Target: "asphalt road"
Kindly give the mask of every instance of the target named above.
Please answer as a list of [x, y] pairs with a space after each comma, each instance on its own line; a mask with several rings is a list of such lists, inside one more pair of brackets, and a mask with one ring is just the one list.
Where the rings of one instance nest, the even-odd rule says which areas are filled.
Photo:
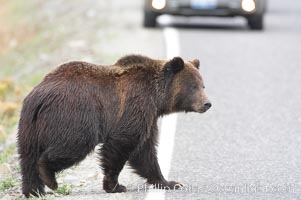
[[[175, 18], [171, 20], [179, 36], [180, 55], [186, 59], [197, 58], [201, 61], [200, 70], [204, 78], [207, 94], [212, 102], [213, 106], [206, 114], [178, 114], [173, 152], [170, 166], [169, 179], [179, 181], [187, 185], [182, 191], [172, 192], [165, 192], [165, 199], [238, 199], [301, 199], [301, 94], [301, 1], [291, 0], [284, 1], [278, 0], [269, 0], [269, 11], [266, 16], [266, 29], [262, 32], [250, 31], [246, 28], [244, 19], [205, 19], [195, 18], [191, 19]], [[101, 181], [98, 181], [91, 187], [63, 199], [145, 199], [148, 192], [137, 192], [138, 184], [143, 184], [143, 180], [131, 175], [130, 170], [124, 169], [119, 180], [128, 187], [129, 192], [124, 194], [106, 194], [101, 189]]]
[[269, 10], [266, 19], [266, 30], [262, 32], [253, 32], [244, 28], [242, 21], [233, 20], [235, 25], [210, 25], [191, 20], [189, 26], [181, 24], [179, 29], [180, 39], [180, 55], [186, 58], [199, 58], [201, 62], [200, 70], [204, 78], [207, 94], [212, 101], [213, 107], [206, 114], [180, 114], [178, 118], [171, 170], [169, 174], [170, 179], [178, 180], [188, 184], [187, 190], [180, 192], [166, 192], [166, 199], [301, 199], [301, 146], [301, 47], [301, 1], [270, 1]]

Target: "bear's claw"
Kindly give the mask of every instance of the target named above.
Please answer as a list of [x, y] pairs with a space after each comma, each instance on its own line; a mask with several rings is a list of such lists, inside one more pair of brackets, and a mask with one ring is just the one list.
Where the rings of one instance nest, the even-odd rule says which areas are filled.
[[173, 181], [168, 181], [166, 185], [167, 186], [171, 189], [172, 189], [176, 190], [184, 187], [184, 185], [180, 183]]
[[105, 191], [108, 193], [118, 193], [127, 192], [127, 191], [126, 187], [118, 183], [113, 187], [115, 188], [111, 189], [106, 189]]

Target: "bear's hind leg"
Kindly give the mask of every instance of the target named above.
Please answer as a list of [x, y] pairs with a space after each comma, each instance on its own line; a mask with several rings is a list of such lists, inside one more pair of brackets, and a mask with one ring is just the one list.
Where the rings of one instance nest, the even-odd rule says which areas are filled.
[[68, 146], [56, 145], [58, 146], [46, 148], [48, 149], [47, 150], [43, 152], [38, 161], [38, 164], [39, 174], [45, 185], [46, 184], [50, 189], [54, 190], [57, 189], [58, 185], [55, 176], [56, 172], [59, 172], [72, 166], [84, 159], [89, 152], [91, 151], [92, 147], [84, 146], [81, 147], [83, 148], [71, 148], [74, 146], [70, 145], [68, 148]]
[[125, 192], [127, 191], [125, 186], [119, 184], [118, 179], [120, 173], [125, 163], [128, 159], [130, 154], [135, 148], [137, 144], [138, 143], [133, 140], [125, 141], [125, 139], [122, 140], [114, 138], [116, 139], [111, 138], [105, 142], [103, 145], [99, 153], [101, 157], [101, 165], [104, 172], [103, 187], [104, 190], [109, 193], [116, 193]]
[[55, 190], [59, 187], [58, 186], [55, 176], [55, 172], [54, 170], [49, 168], [49, 162], [47, 158], [47, 153], [43, 153], [38, 162], [38, 164], [39, 174], [41, 178], [45, 185], [47, 185], [50, 189]]
[[25, 156], [21, 154], [20, 159], [21, 159], [20, 166], [21, 164], [22, 184], [22, 193], [29, 199], [30, 195], [37, 196], [44, 195], [45, 193], [44, 189], [44, 185], [41, 179], [40, 179], [36, 163], [34, 156], [30, 155]]

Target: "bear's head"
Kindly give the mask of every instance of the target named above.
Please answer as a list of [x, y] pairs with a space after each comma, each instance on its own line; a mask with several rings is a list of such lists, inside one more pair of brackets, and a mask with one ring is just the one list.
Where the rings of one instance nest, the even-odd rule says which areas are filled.
[[166, 82], [165, 88], [166, 100], [165, 98], [166, 105], [165, 103], [167, 113], [178, 112], [184, 111], [185, 112], [194, 112], [203, 113], [211, 107], [211, 103], [208, 99], [205, 93], [205, 87], [201, 75], [199, 71], [199, 60], [195, 59], [191, 61], [183, 61], [183, 59], [179, 57], [175, 57], [171, 60], [166, 62], [163, 67], [164, 74], [164, 78]]

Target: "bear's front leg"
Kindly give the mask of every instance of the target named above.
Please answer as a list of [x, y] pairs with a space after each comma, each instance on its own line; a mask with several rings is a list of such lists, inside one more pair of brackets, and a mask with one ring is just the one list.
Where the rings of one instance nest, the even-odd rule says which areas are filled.
[[166, 181], [162, 174], [160, 167], [158, 163], [156, 145], [157, 147], [157, 143], [158, 131], [157, 124], [158, 123], [154, 122], [151, 131], [150, 137], [130, 155], [129, 162], [129, 163], [133, 168], [138, 175], [147, 179], [147, 183], [150, 184], [154, 185], [157, 189], [178, 189], [184, 186], [180, 183], [173, 181]]
[[114, 193], [127, 192], [126, 187], [120, 184], [119, 185], [118, 178], [120, 173], [125, 163], [128, 159], [131, 152], [136, 148], [137, 144], [137, 139], [135, 138], [122, 138], [122, 140], [119, 138], [113, 138], [111, 137], [104, 143], [100, 151], [101, 161], [101, 166], [104, 172], [103, 187], [104, 190], [109, 193]]

